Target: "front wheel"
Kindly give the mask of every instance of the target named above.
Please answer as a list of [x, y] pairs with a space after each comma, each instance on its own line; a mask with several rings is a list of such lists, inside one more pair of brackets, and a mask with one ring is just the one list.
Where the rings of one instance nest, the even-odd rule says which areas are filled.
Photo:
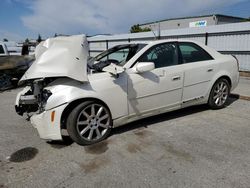
[[226, 102], [229, 96], [230, 91], [230, 87], [228, 82], [227, 80], [222, 78], [222, 79], [217, 80], [213, 87], [210, 93], [208, 104], [212, 109], [220, 109], [224, 107], [225, 107]]
[[75, 107], [71, 113], [69, 115], [67, 119], [67, 130], [71, 138], [77, 143], [81, 145], [86, 145], [93, 144], [99, 142], [103, 140], [109, 135], [111, 130], [112, 122], [111, 114], [108, 108], [104, 105], [98, 102], [92, 101], [87, 101], [82, 103]]

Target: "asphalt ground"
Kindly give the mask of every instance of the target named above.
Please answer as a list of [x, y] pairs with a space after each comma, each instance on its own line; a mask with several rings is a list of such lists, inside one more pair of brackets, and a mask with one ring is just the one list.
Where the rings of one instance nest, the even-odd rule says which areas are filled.
[[250, 77], [240, 77], [238, 86], [237, 86], [233, 92], [234, 95], [238, 95], [238, 98], [246, 100], [249, 100], [250, 102]]
[[106, 140], [93, 146], [83, 147], [69, 141], [65, 144], [58, 142], [47, 143], [39, 138], [37, 132], [25, 118], [17, 115], [13, 106], [16, 94], [21, 89], [17, 89], [0, 93], [0, 188], [7, 187], [112, 187], [219, 187], [232, 188], [250, 187], [250, 101], [230, 97], [227, 108], [219, 110], [211, 110], [205, 105], [188, 108], [160, 115], [134, 122], [113, 130], [112, 135]]

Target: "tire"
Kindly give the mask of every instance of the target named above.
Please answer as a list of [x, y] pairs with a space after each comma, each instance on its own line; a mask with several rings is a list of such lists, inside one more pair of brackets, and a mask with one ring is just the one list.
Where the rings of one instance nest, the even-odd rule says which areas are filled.
[[222, 78], [218, 80], [217, 80], [213, 86], [209, 96], [208, 105], [213, 109], [219, 109], [224, 108], [229, 96], [230, 92], [230, 86], [227, 80], [223, 78]]
[[104, 105], [98, 102], [92, 101], [87, 101], [80, 104], [73, 109], [69, 115], [67, 119], [66, 125], [69, 136], [77, 143], [80, 145], [88, 145], [96, 143], [101, 141], [105, 139], [110, 134], [112, 125], [112, 119], [111, 114], [108, 108]]

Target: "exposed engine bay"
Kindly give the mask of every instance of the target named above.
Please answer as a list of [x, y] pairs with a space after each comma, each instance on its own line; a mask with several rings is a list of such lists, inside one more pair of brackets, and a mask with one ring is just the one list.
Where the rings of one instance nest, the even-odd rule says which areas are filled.
[[59, 37], [47, 39], [47, 40], [42, 42], [36, 47], [35, 56], [35, 60], [19, 81], [19, 84], [27, 85], [23, 91], [19, 93], [19, 97], [17, 97], [15, 108], [16, 108], [16, 112], [20, 115], [32, 113], [40, 113], [44, 111], [46, 103], [48, 99], [52, 94], [52, 93], [44, 88], [50, 83], [58, 78], [65, 77], [73, 79], [82, 82], [88, 81], [87, 75], [87, 71], [88, 45], [87, 41], [86, 36], [82, 35], [75, 35], [77, 36], [65, 37]]
[[32, 81], [29, 82], [27, 88], [26, 86], [27, 90], [24, 94], [21, 94], [18, 102], [19, 104], [19, 106], [15, 105], [16, 111], [19, 115], [23, 115], [25, 113], [30, 114], [28, 113], [36, 112], [40, 113], [44, 111], [45, 105], [48, 99], [52, 94], [49, 90], [44, 89], [45, 85], [46, 86], [56, 78], [47, 78], [45, 79], [39, 79]]

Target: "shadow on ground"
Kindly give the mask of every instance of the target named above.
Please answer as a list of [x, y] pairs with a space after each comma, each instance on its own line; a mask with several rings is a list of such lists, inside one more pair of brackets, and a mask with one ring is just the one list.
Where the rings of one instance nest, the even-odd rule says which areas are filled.
[[51, 141], [47, 141], [48, 144], [50, 144], [50, 146], [57, 149], [61, 149], [68, 146], [72, 145], [74, 142], [69, 136], [63, 136], [63, 140], [61, 141], [59, 140], [58, 142], [57, 140]]
[[[117, 128], [114, 128], [111, 133], [110, 137], [112, 137], [112, 135], [122, 134], [126, 132], [130, 131], [144, 127], [146, 128], [149, 126], [155, 125], [157, 123], [161, 122], [175, 119], [193, 114], [208, 110], [210, 110], [210, 108], [206, 105], [199, 105], [197, 106], [193, 106], [186, 108], [166, 113], [146, 118], [127, 124]], [[72, 145], [73, 143], [72, 139], [70, 139], [70, 137], [65, 136], [64, 138], [63, 136], [63, 141], [48, 141], [47, 143], [52, 147], [57, 149], [61, 149], [68, 146]], [[229, 106], [233, 103], [239, 99], [236, 97], [230, 97], [227, 102], [225, 106]], [[95, 146], [99, 146], [98, 144]]]
[[[111, 134], [112, 137], [112, 135], [121, 134], [125, 132], [130, 131], [143, 127], [147, 128], [147, 127], [155, 124], [161, 122], [175, 119], [193, 114], [208, 110], [210, 110], [209, 106], [207, 105], [199, 105], [197, 106], [193, 106], [186, 108], [170, 112], [165, 113], [163, 114], [157, 115], [139, 120], [122, 126], [114, 129], [113, 130]], [[231, 96], [227, 101], [226, 106], [230, 106], [233, 103], [239, 99]]]

